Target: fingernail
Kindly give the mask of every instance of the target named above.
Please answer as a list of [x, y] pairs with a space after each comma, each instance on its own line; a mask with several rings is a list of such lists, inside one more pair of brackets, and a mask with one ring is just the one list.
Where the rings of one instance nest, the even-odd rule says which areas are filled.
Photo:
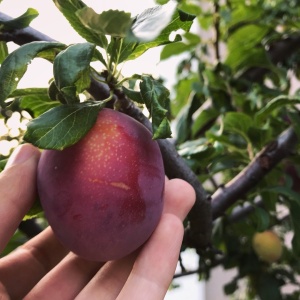
[[20, 164], [26, 161], [33, 156], [34, 153], [33, 150], [32, 146], [28, 144], [24, 144], [17, 147], [9, 158], [7, 163], [5, 167], [6, 170], [7, 168], [17, 164]]

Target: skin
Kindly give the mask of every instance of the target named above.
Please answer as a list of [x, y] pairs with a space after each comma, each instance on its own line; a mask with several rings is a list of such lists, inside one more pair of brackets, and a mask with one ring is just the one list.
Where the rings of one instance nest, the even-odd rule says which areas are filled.
[[[156, 300], [163, 299], [171, 282], [177, 263], [183, 235], [183, 227], [182, 222], [193, 205], [195, 200], [195, 194], [193, 188], [186, 182], [178, 179], [166, 180], [164, 196], [165, 202], [162, 216], [156, 229], [145, 245], [137, 251], [122, 259], [105, 263], [89, 262], [67, 251], [54, 236], [52, 229], [48, 228], [12, 253], [0, 260], [0, 299], [102, 299], [106, 300], [113, 299], [131, 299]], [[31, 145], [26, 144], [18, 148], [10, 159], [6, 168], [0, 175], [0, 189], [1, 193], [0, 210], [0, 247], [2, 251], [36, 197], [36, 188], [35, 183], [37, 166], [40, 155], [39, 151]]]

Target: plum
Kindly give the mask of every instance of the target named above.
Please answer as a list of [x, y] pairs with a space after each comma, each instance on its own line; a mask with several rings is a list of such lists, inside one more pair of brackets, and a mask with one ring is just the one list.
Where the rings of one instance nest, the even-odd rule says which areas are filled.
[[165, 176], [162, 157], [157, 142], [153, 140], [149, 130], [132, 118], [120, 112], [105, 108], [100, 111], [96, 123], [83, 139], [77, 143], [61, 151], [57, 150], [43, 150], [38, 167], [38, 176], [37, 181], [39, 197], [47, 219], [55, 234], [62, 244], [76, 254], [88, 260], [97, 261], [105, 261], [118, 259], [127, 255], [140, 247], [150, 236], [159, 222], [163, 207], [163, 196]]

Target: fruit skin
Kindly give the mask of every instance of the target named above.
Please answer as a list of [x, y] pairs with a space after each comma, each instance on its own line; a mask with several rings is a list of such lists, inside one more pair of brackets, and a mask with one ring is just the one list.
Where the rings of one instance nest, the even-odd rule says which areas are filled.
[[255, 233], [252, 240], [252, 244], [253, 248], [256, 253], [261, 259], [262, 260], [269, 263], [275, 262], [279, 260], [282, 254], [283, 250], [282, 243], [278, 236], [273, 232], [268, 230], [260, 233]]
[[102, 109], [99, 114], [96, 123], [86, 136], [76, 144], [61, 151], [55, 150], [43, 150], [38, 167], [38, 191], [42, 205], [49, 223], [58, 239], [69, 249], [78, 255], [88, 260], [99, 261], [106, 261], [121, 258], [132, 252], [142, 245], [149, 237], [157, 225], [163, 209], [163, 196], [165, 177], [162, 157], [157, 142], [152, 140], [152, 135], [144, 126], [125, 114], [109, 109]]

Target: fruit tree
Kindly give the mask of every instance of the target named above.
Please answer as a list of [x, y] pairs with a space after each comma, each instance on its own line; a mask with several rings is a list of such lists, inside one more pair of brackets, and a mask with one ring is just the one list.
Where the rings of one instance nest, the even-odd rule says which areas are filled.
[[[136, 249], [149, 237], [161, 213], [164, 173], [170, 178], [181, 178], [189, 182], [196, 190], [196, 202], [184, 223], [185, 229], [182, 251], [193, 248], [199, 257], [198, 267], [193, 270], [185, 269], [184, 260], [179, 258], [181, 270], [175, 277], [198, 273], [200, 279], [208, 279], [216, 266], [222, 266], [226, 269], [236, 269], [236, 276], [228, 279], [223, 291], [234, 298], [241, 294], [239, 282], [246, 283], [243, 299], [299, 299], [300, 247], [300, 158], [299, 154], [300, 124], [299, 106], [300, 102], [299, 82], [300, 48], [300, 0], [251, 0], [247, 1], [215, 0], [156, 0], [157, 6], [145, 10], [135, 16], [123, 10], [109, 10], [99, 13], [80, 0], [52, 0], [56, 7], [85, 41], [81, 43], [69, 44], [55, 40], [30, 26], [31, 21], [39, 15], [33, 7], [14, 19], [0, 12], [0, 117], [6, 125], [14, 114], [18, 113], [22, 121], [27, 120], [26, 130], [20, 129], [18, 135], [4, 134], [0, 139], [21, 143], [26, 141], [44, 150], [39, 170], [40, 197], [27, 215], [2, 255], [6, 254], [41, 230], [46, 222], [43, 209], [50, 224], [59, 228], [60, 236], [72, 250], [89, 258], [104, 260], [118, 258], [122, 248], [127, 253]], [[103, 172], [99, 194], [119, 200], [116, 194], [129, 202], [114, 234], [131, 221], [136, 237], [126, 236], [127, 243], [108, 246], [116, 249], [115, 253], [105, 253], [99, 258], [93, 256], [93, 244], [87, 236], [82, 235], [82, 240], [88, 240], [86, 244], [74, 240], [68, 226], [73, 227], [75, 221], [85, 226], [75, 230], [87, 232], [93, 222], [93, 211], [98, 209], [95, 204], [89, 211], [77, 209], [78, 203], [70, 202], [72, 193], [81, 196], [80, 183], [93, 194], [90, 182], [95, 181], [95, 172]], [[141, 56], [147, 51], [159, 46], [161, 61], [177, 57], [175, 84], [167, 88], [163, 79], [150, 74], [137, 74], [134, 69], [129, 77], [122, 76], [122, 65]], [[37, 57], [53, 64], [53, 73], [50, 77], [48, 86], [21, 88], [17, 85], [26, 72], [28, 64]], [[61, 198], [62, 202], [49, 205], [49, 193], [60, 183], [54, 198]], [[109, 208], [101, 217], [107, 222], [103, 226], [103, 234], [111, 225]], [[72, 206], [72, 218], [67, 219], [63, 213], [68, 205]], [[144, 213], [150, 216], [145, 223], [139, 222]], [[2, 156], [0, 161], [3, 168], [8, 157]], [[70, 177], [80, 178], [68, 185]], [[17, 45], [15, 50], [10, 50], [10, 43]], [[100, 127], [101, 135], [92, 135]], [[126, 181], [118, 175], [126, 172]], [[108, 207], [109, 203], [104, 201], [101, 205]], [[108, 242], [102, 234], [103, 244]], [[84, 172], [84, 181], [79, 173]]]

